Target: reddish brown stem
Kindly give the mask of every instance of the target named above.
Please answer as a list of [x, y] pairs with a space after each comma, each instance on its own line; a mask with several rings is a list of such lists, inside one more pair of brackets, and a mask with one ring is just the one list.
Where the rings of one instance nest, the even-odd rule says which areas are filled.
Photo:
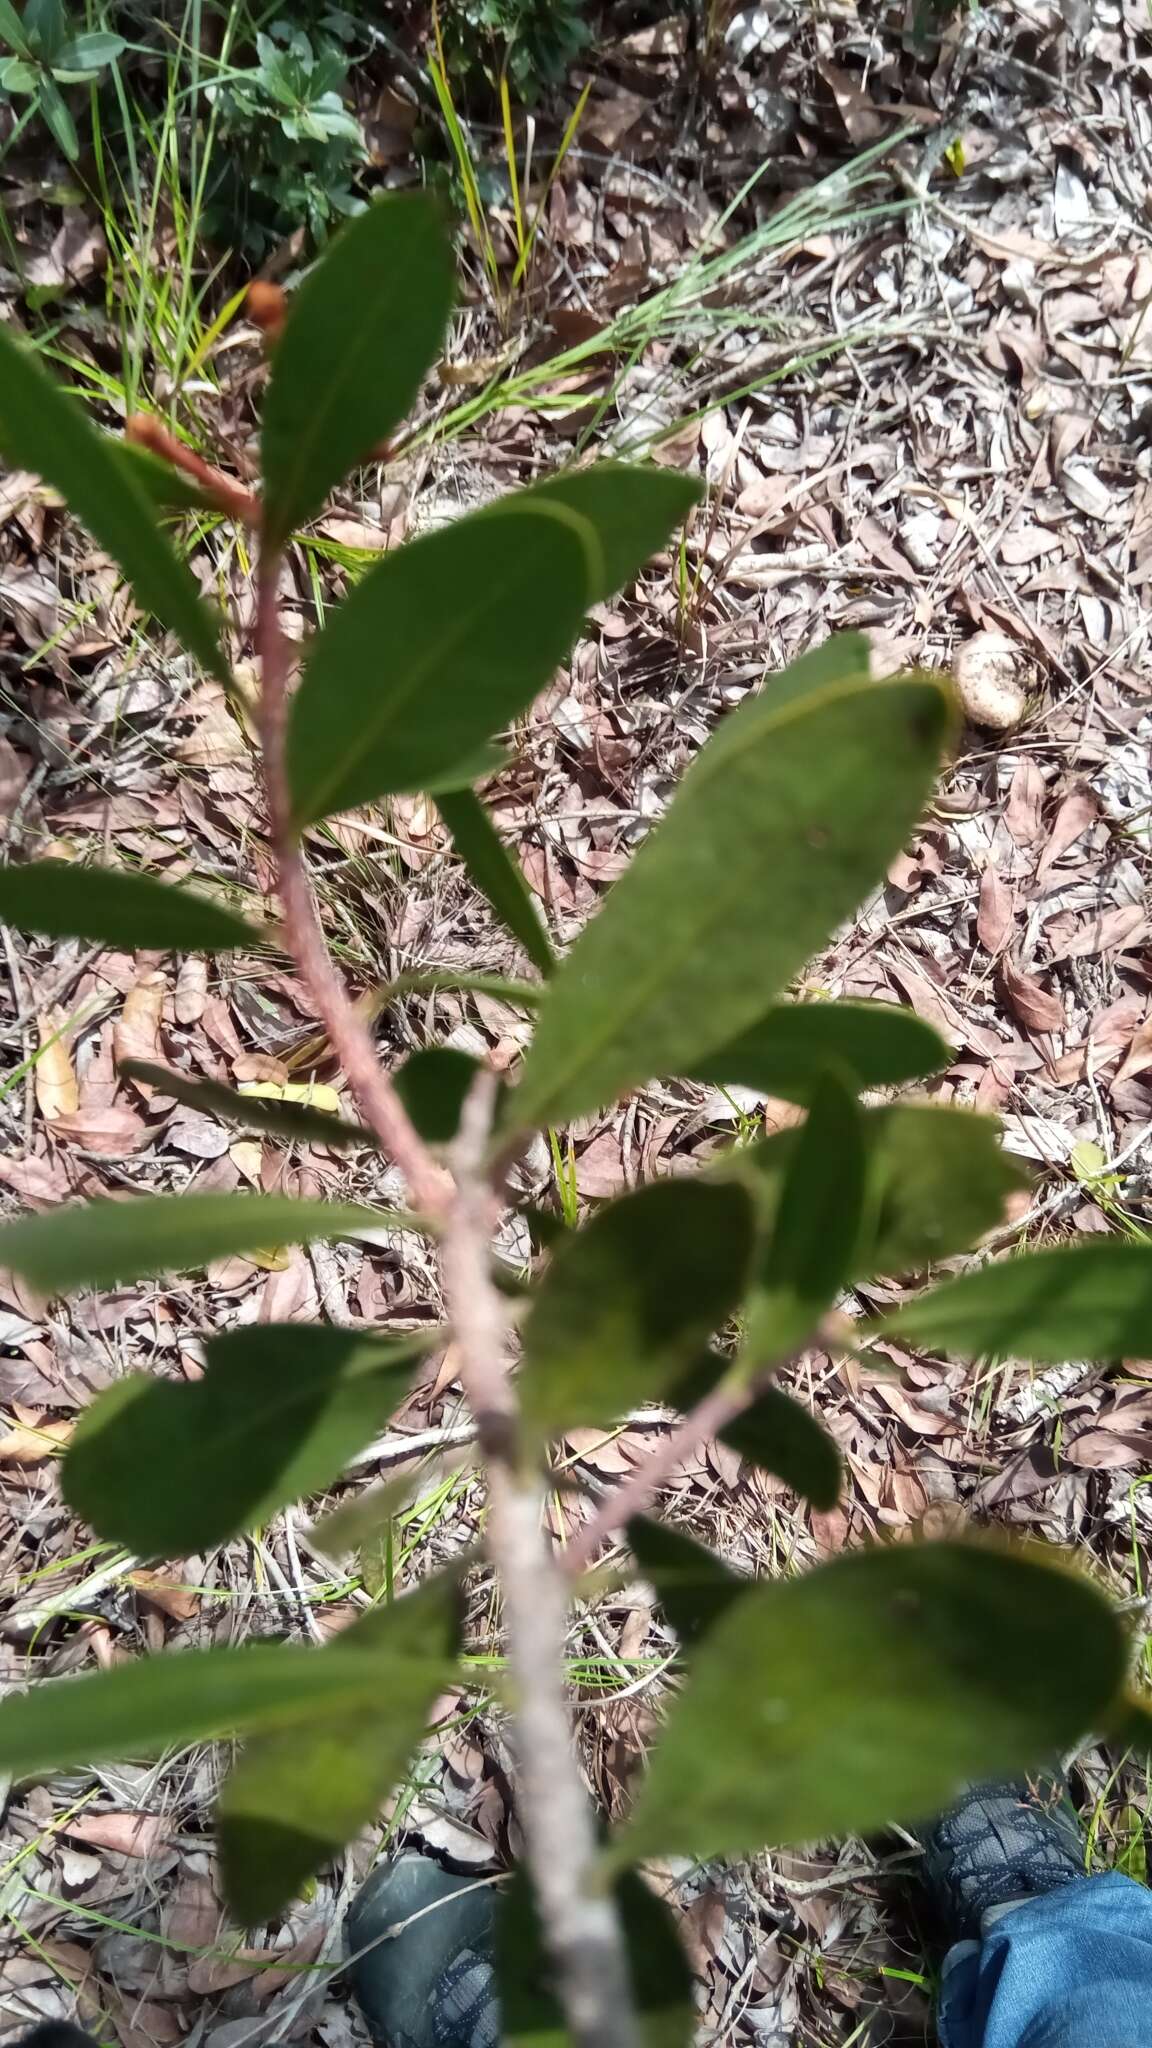
[[202, 459], [184, 444], [152, 414], [135, 413], [125, 423], [125, 438], [149, 450], [188, 476], [212, 497], [219, 510], [238, 522], [252, 528], [258, 527], [261, 519], [261, 500], [242, 485]]
[[596, 1512], [577, 1533], [564, 1552], [565, 1570], [576, 1576], [590, 1567], [601, 1544], [617, 1533], [630, 1518], [647, 1510], [658, 1492], [702, 1443], [714, 1439], [728, 1422], [744, 1411], [754, 1398], [755, 1388], [746, 1384], [738, 1387], [722, 1381], [681, 1421], [634, 1472], [608, 1495]]

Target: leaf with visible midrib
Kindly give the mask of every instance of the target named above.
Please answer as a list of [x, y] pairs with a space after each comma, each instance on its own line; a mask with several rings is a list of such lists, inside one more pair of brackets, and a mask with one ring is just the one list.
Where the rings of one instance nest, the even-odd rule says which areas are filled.
[[603, 461], [581, 470], [564, 472], [498, 502], [509, 507], [551, 503], [563, 505], [590, 522], [598, 537], [602, 566], [590, 589], [589, 603], [603, 602], [627, 585], [699, 501], [702, 489], [697, 479], [657, 467]]
[[1000, 1355], [1053, 1365], [1085, 1359], [1102, 1360], [1152, 1355], [1152, 1245], [1093, 1239], [1050, 1250], [1022, 1253], [945, 1282], [911, 1300], [877, 1326], [909, 1342], [969, 1357]]
[[254, 946], [269, 937], [228, 909], [193, 892], [127, 871], [81, 866], [66, 861], [46, 860], [0, 869], [0, 919], [19, 928], [50, 937], [77, 937], [117, 946], [154, 948], [160, 950], [223, 950]]
[[372, 1333], [294, 1324], [263, 1324], [218, 1334], [205, 1343], [206, 1369], [201, 1380], [183, 1384], [136, 1372], [118, 1381], [85, 1409], [67, 1449], [61, 1477], [65, 1498], [96, 1533], [144, 1556], [181, 1556], [216, 1546], [264, 1521], [284, 1505], [332, 1483], [352, 1456], [381, 1430], [406, 1396], [415, 1360], [428, 1343], [388, 1341]]
[[871, 1830], [892, 1820], [916, 1820], [948, 1806], [967, 1781], [1016, 1775], [1064, 1751], [1090, 1728], [1106, 1725], [1124, 1684], [1128, 1658], [1124, 1631], [1105, 1601], [1087, 1581], [1061, 1566], [989, 1545], [905, 1544], [841, 1557], [790, 1582], [757, 1583], [714, 1623], [694, 1654], [688, 1683], [672, 1705], [619, 1850], [629, 1861], [656, 1855], [737, 1856], [763, 1847]]
[[530, 703], [550, 678], [578, 631], [588, 602], [590, 528], [559, 506], [532, 510], [480, 511], [413, 541], [385, 557], [350, 592], [311, 647], [290, 715], [287, 758], [296, 827], [386, 794], [421, 789], [439, 772], [453, 768]]
[[454, 299], [454, 260], [440, 205], [429, 193], [385, 196], [340, 230], [293, 297], [284, 329], [276, 344], [263, 409], [262, 454], [266, 539], [275, 546], [320, 509], [329, 491], [404, 419], [440, 347]]
[[47, 1296], [79, 1287], [108, 1287], [171, 1271], [195, 1270], [218, 1258], [317, 1239], [347, 1236], [397, 1225], [400, 1217], [351, 1204], [248, 1194], [189, 1194], [69, 1204], [45, 1215], [27, 1217], [0, 1228], [0, 1262]]
[[869, 1176], [866, 1128], [855, 1098], [833, 1073], [825, 1072], [816, 1083], [805, 1123], [795, 1131], [770, 1231], [758, 1262], [748, 1341], [761, 1358], [780, 1360], [814, 1335], [819, 1320], [851, 1276], [864, 1231]]
[[142, 605], [180, 638], [187, 649], [224, 684], [230, 672], [220, 646], [216, 622], [201, 599], [195, 580], [159, 528], [147, 496], [125, 464], [119, 462], [71, 395], [62, 391], [22, 344], [0, 325], [0, 445], [12, 466], [34, 471], [63, 495], [71, 511], [121, 567]]
[[517, 1128], [563, 1122], [590, 1111], [652, 1075], [690, 1071], [708, 1051], [753, 1025], [774, 996], [866, 894], [904, 840], [931, 786], [950, 721], [950, 699], [943, 684], [929, 675], [871, 681], [863, 637], [847, 634], [805, 657], [729, 717], [693, 764], [668, 811], [553, 977], [508, 1115]]

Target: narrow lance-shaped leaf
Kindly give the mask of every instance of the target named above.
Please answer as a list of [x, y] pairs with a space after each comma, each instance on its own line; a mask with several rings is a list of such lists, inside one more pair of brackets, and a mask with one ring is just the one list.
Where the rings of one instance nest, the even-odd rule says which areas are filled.
[[658, 1398], [682, 1375], [702, 1344], [734, 1308], [745, 1284], [752, 1245], [753, 1208], [740, 1187], [683, 1178], [656, 1182], [611, 1204], [556, 1246], [524, 1328], [520, 1400], [526, 1425], [542, 1435], [562, 1433], [568, 1425], [607, 1423], [637, 1400]]
[[191, 1077], [148, 1061], [128, 1059], [119, 1062], [119, 1071], [128, 1078], [142, 1082], [194, 1109], [248, 1130], [282, 1136], [296, 1141], [333, 1146], [377, 1147], [378, 1140], [370, 1128], [350, 1122], [305, 1103], [247, 1094], [211, 1080]]
[[813, 1336], [820, 1318], [850, 1277], [864, 1226], [869, 1181], [865, 1129], [858, 1106], [849, 1090], [830, 1071], [815, 1085], [804, 1126], [795, 1133], [770, 1232], [758, 1262], [747, 1312], [749, 1356], [779, 1359]]
[[351, 1204], [260, 1195], [195, 1193], [68, 1205], [47, 1214], [23, 1218], [0, 1228], [0, 1264], [17, 1273], [46, 1296], [81, 1287], [108, 1287], [171, 1271], [193, 1271], [218, 1258], [318, 1239], [364, 1235], [402, 1222], [396, 1215]]
[[229, 1331], [207, 1340], [205, 1376], [189, 1385], [136, 1372], [118, 1381], [85, 1410], [67, 1450], [61, 1479], [67, 1501], [97, 1534], [142, 1555], [179, 1556], [214, 1547], [261, 1523], [284, 1505], [332, 1483], [352, 1456], [378, 1433], [405, 1398], [415, 1361], [424, 1347], [339, 1328], [266, 1324]]
[[454, 848], [476, 886], [540, 972], [547, 978], [556, 964], [544, 927], [518, 862], [499, 837], [482, 802], [469, 787], [451, 791], [442, 790], [435, 801], [452, 836]]
[[759, 1583], [719, 1618], [695, 1653], [689, 1683], [672, 1708], [620, 1848], [630, 1859], [669, 1854], [733, 1856], [775, 1845], [855, 1832], [941, 1810], [970, 1780], [1015, 1775], [1066, 1749], [1089, 1729], [1106, 1723], [1123, 1688], [1128, 1654], [1120, 1622], [1089, 1582], [1057, 1564], [990, 1546], [947, 1543], [897, 1546], [842, 1557], [791, 1582]]
[[0, 326], [0, 447], [12, 465], [36, 472], [62, 494], [71, 510], [123, 570], [142, 605], [178, 636], [189, 651], [225, 684], [230, 674], [220, 644], [216, 623], [201, 599], [194, 578], [159, 529], [149, 499], [126, 467], [110, 452], [101, 433], [87, 419], [77, 401], [58, 387], [26, 348]]
[[440, 348], [454, 298], [454, 257], [439, 203], [429, 194], [403, 194], [381, 198], [340, 231], [294, 295], [285, 326], [275, 348], [271, 377], [264, 400], [262, 445], [267, 539], [275, 546], [319, 511], [330, 490], [403, 420]]
[[529, 704], [547, 682], [578, 631], [587, 604], [591, 535], [584, 522], [557, 506], [529, 511], [480, 511], [391, 552], [354, 587], [312, 645], [290, 715], [287, 761], [297, 827], [389, 793], [421, 789], [444, 770], [451, 770]]
[[142, 947], [163, 950], [219, 950], [245, 948], [262, 943], [269, 937], [227, 908], [195, 892], [127, 871], [81, 866], [62, 861], [47, 860], [0, 868], [0, 921], [49, 937], [75, 937], [128, 948]]
[[[0, 1700], [0, 1766], [16, 1776], [108, 1759], [132, 1759], [158, 1754], [171, 1745], [210, 1740], [259, 1728], [277, 1728], [339, 1711], [379, 1712], [381, 1678], [379, 1660], [370, 1648], [310, 1650], [287, 1645], [256, 1644], [240, 1648], [148, 1657], [97, 1675], [50, 1681]], [[445, 1684], [451, 1668], [439, 1663], [428, 1673], [434, 1683]]]
[[458, 1640], [458, 1585], [454, 1574], [429, 1580], [399, 1602], [370, 1612], [324, 1653], [353, 1662], [371, 1661], [377, 1669], [377, 1694], [371, 1704], [357, 1702], [251, 1739], [228, 1779], [217, 1807], [217, 1825], [226, 1895], [237, 1916], [248, 1925], [266, 1919], [286, 1906], [306, 1879], [373, 1818], [402, 1773], [423, 1732]]
[[927, 674], [872, 681], [863, 637], [846, 634], [803, 658], [730, 716], [692, 765], [673, 803], [554, 976], [512, 1105], [517, 1127], [563, 1122], [591, 1110], [653, 1074], [684, 1072], [760, 1018], [769, 1002], [866, 893], [907, 835], [930, 787], [951, 718], [946, 687]]
[[906, 1341], [968, 1357], [1000, 1354], [1050, 1365], [1086, 1359], [1103, 1360], [1152, 1355], [1152, 1245], [1093, 1239], [1055, 1249], [1019, 1254], [948, 1281], [914, 1298], [879, 1326]]
[[831, 1064], [846, 1074], [858, 1089], [892, 1086], [936, 1072], [948, 1064], [952, 1053], [939, 1034], [908, 1009], [875, 1001], [806, 1001], [772, 1006], [751, 1028], [705, 1054], [691, 1069], [691, 1078], [722, 1085], [740, 1085], [791, 1101], [806, 1103], [822, 1072]]

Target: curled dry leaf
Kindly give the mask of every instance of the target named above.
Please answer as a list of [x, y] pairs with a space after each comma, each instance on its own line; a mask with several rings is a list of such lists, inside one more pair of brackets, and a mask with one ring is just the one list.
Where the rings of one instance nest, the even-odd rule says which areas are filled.
[[1045, 782], [1040, 768], [1031, 757], [1025, 757], [1016, 767], [1004, 813], [1004, 823], [1015, 843], [1021, 847], [1031, 846], [1039, 837], [1042, 829], [1041, 812], [1045, 794]]
[[0, 1463], [11, 1463], [23, 1466], [39, 1463], [51, 1455], [67, 1442], [76, 1426], [73, 1421], [60, 1420], [41, 1423], [34, 1426], [19, 1425], [0, 1436]]
[[108, 1812], [96, 1814], [79, 1814], [68, 1824], [67, 1833], [72, 1839], [119, 1854], [143, 1858], [151, 1856], [164, 1845], [168, 1834], [168, 1825], [160, 1815], [123, 1812]]
[[152, 1135], [141, 1116], [127, 1104], [107, 1104], [81, 1108], [54, 1121], [54, 1132], [90, 1153], [113, 1159], [131, 1156], [149, 1143]]
[[40, 1049], [34, 1072], [35, 1093], [37, 1104], [45, 1121], [55, 1124], [58, 1119], [75, 1113], [79, 1107], [79, 1089], [71, 1054], [64, 1038], [59, 1035], [65, 1019], [62, 1010], [55, 1009], [42, 1014], [38, 1021]]
[[207, 962], [201, 956], [191, 955], [183, 960], [178, 973], [175, 992], [174, 1007], [177, 1022], [186, 1027], [200, 1022], [204, 1012], [207, 995]]
[[977, 934], [981, 944], [991, 953], [999, 953], [1007, 942], [1012, 931], [1015, 903], [1014, 891], [991, 859], [986, 866], [981, 877], [977, 923]]
[[[165, 990], [164, 976], [155, 970], [148, 970], [128, 992], [121, 1015], [114, 1027], [113, 1043], [117, 1064], [131, 1059], [154, 1062], [161, 1058], [161, 1024]], [[133, 1086], [148, 1100], [154, 1091], [149, 1083], [133, 1082]]]
[[1026, 1030], [1037, 1033], [1054, 1033], [1062, 1030], [1065, 1022], [1064, 1006], [1061, 999], [1044, 988], [1041, 983], [1006, 956], [1000, 961], [997, 973], [1002, 994], [1013, 1013]]
[[136, 1570], [129, 1574], [129, 1582], [135, 1589], [142, 1600], [177, 1622], [184, 1622], [194, 1617], [199, 1610], [200, 1596], [197, 1590], [182, 1581], [179, 1566], [169, 1571]]
[[1090, 826], [1095, 823], [1101, 812], [1100, 800], [1095, 791], [1082, 783], [1070, 791], [1061, 802], [1037, 868], [1037, 880], [1043, 878], [1048, 871]]

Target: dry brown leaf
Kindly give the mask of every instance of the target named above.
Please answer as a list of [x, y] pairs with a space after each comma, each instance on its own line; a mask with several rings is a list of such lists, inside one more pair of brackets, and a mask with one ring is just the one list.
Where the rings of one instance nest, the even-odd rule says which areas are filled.
[[1114, 1078], [1114, 1083], [1132, 1079], [1152, 1067], [1152, 1013], [1150, 1013], [1138, 1027], [1123, 1061]]
[[38, 1020], [40, 1051], [34, 1071], [35, 1096], [41, 1114], [47, 1122], [54, 1124], [58, 1119], [76, 1112], [79, 1106], [79, 1087], [70, 1051], [63, 1036], [59, 1035], [66, 1015], [58, 1008], [42, 1014]]
[[1061, 1461], [1081, 1469], [1096, 1470], [1118, 1470], [1130, 1467], [1147, 1467], [1152, 1459], [1152, 1434], [1137, 1432], [1129, 1433], [1098, 1427], [1090, 1427], [1064, 1440], [1061, 1447]]
[[198, 1023], [203, 1015], [207, 996], [207, 963], [202, 957], [191, 955], [182, 962], [177, 978], [174, 1001], [174, 1011], [177, 1022], [186, 1026]]
[[1062, 855], [1100, 816], [1100, 800], [1094, 791], [1086, 785], [1078, 785], [1065, 796], [1058, 810], [1037, 868], [1037, 880], [1041, 879]]
[[11, 1463], [23, 1466], [39, 1463], [68, 1441], [76, 1426], [74, 1421], [58, 1420], [38, 1424], [33, 1427], [20, 1425], [10, 1430], [0, 1438], [0, 1463]]
[[997, 971], [1002, 995], [1021, 1025], [1028, 1031], [1039, 1033], [1053, 1033], [1063, 1030], [1065, 1018], [1063, 1001], [1006, 956], [1000, 960]]
[[1033, 759], [1026, 757], [1020, 761], [1014, 774], [1004, 812], [1004, 823], [1014, 841], [1022, 848], [1035, 844], [1041, 833], [1041, 812], [1045, 794], [1044, 777]]
[[68, 1836], [85, 1844], [120, 1854], [143, 1858], [153, 1855], [168, 1840], [169, 1826], [161, 1816], [126, 1812], [107, 1812], [96, 1814], [82, 1814], [69, 1821], [66, 1830]]
[[[114, 1027], [113, 1041], [115, 1057], [118, 1064], [130, 1059], [155, 1062], [162, 1057], [160, 1032], [165, 992], [165, 978], [155, 969], [142, 975], [126, 996], [122, 1012]], [[148, 1084], [134, 1081], [134, 1085], [147, 1100], [153, 1092]]]
[[75, 1113], [58, 1117], [53, 1125], [56, 1134], [101, 1157], [122, 1158], [130, 1156], [150, 1142], [152, 1134], [140, 1115], [128, 1105], [111, 1104], [80, 1107]]
[[6, 738], [0, 735], [0, 819], [5, 821], [11, 817], [28, 780], [32, 765], [25, 756], [20, 755]]
[[1088, 957], [1110, 951], [1132, 949], [1142, 942], [1148, 931], [1148, 920], [1141, 904], [1113, 906], [1085, 923], [1075, 919], [1054, 918], [1045, 927], [1045, 935], [1049, 942], [1053, 961]]
[[184, 1622], [194, 1617], [199, 1611], [200, 1595], [197, 1589], [186, 1585], [170, 1572], [136, 1570], [129, 1574], [129, 1582], [136, 1590], [143, 1601], [178, 1622]]
[[991, 859], [986, 866], [981, 877], [977, 923], [977, 935], [982, 945], [992, 954], [999, 953], [1010, 938], [1014, 919], [1015, 899], [1014, 891]]

